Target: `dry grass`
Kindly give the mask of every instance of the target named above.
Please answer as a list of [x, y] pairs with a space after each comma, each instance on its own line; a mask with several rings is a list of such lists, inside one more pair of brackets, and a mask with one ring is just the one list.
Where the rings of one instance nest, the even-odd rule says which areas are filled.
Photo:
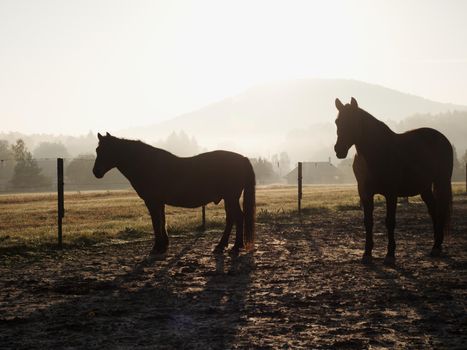
[[[142, 200], [132, 191], [109, 191], [105, 192], [70, 192], [65, 194], [65, 216], [63, 223], [64, 245], [83, 245], [106, 241], [142, 239], [150, 239], [152, 232], [150, 217]], [[57, 206], [55, 194], [20, 194], [0, 196], [0, 247], [3, 252], [16, 248], [35, 249], [54, 246], [56, 242], [57, 228], [56, 220]], [[359, 210], [359, 200], [355, 185], [345, 186], [304, 186], [302, 205], [304, 215], [315, 215], [323, 211]], [[274, 186], [257, 188], [257, 222], [262, 223], [287, 220], [287, 217], [297, 214], [297, 188], [288, 186]], [[201, 224], [201, 210], [167, 207], [167, 220], [169, 235], [193, 231]], [[225, 218], [223, 205], [210, 205], [206, 208], [207, 229], [222, 229]], [[460, 193], [465, 189], [464, 184], [454, 184], [454, 193]], [[380, 197], [376, 197], [376, 205], [381, 205], [384, 200]], [[419, 202], [420, 198], [411, 198], [411, 202]]]

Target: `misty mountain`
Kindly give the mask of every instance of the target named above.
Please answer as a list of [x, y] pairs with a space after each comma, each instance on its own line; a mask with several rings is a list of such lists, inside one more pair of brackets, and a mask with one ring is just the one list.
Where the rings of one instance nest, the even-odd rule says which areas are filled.
[[357, 98], [359, 105], [379, 119], [396, 123], [413, 114], [434, 114], [457, 110], [467, 110], [467, 106], [440, 103], [380, 86], [353, 80], [306, 79], [265, 84], [251, 88], [240, 94], [209, 105], [199, 110], [179, 116], [167, 121], [143, 127], [135, 127], [121, 132], [128, 137], [137, 137], [150, 141], [166, 136], [173, 131], [183, 130], [196, 138], [204, 146], [212, 148], [231, 148], [253, 156], [284, 150], [285, 143], [309, 130], [310, 137], [316, 137], [315, 147], [326, 147], [330, 136], [336, 133], [332, 124], [337, 114], [333, 101], [338, 97], [343, 101], [349, 101], [351, 96]]
[[[265, 84], [247, 90], [243, 93], [212, 104], [201, 109], [157, 124], [123, 130], [114, 132], [116, 136], [142, 140], [155, 146], [168, 149], [181, 156], [193, 154], [203, 151], [215, 149], [226, 149], [240, 152], [251, 157], [268, 157], [286, 151], [292, 162], [300, 161], [326, 161], [329, 157], [335, 161], [333, 147], [336, 136], [334, 121], [337, 113], [333, 102], [337, 96], [343, 101], [349, 101], [351, 96], [356, 97], [361, 107], [388, 124], [396, 133], [419, 127], [427, 126], [436, 128], [445, 134], [457, 148], [458, 152], [461, 156], [467, 147], [467, 106], [439, 103], [379, 86], [352, 80], [334, 80], [308, 79]], [[0, 134], [0, 139], [13, 143], [19, 138], [23, 139], [32, 151], [43, 142], [58, 142], [64, 144], [71, 156], [86, 153], [93, 153], [97, 143], [96, 134], [91, 132], [86, 135], [75, 137], [63, 135], [25, 135], [17, 133]]]

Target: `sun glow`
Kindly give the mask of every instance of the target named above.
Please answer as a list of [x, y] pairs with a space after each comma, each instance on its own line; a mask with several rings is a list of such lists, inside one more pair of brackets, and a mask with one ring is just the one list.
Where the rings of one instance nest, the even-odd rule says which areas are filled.
[[462, 14], [467, 10], [466, 2], [398, 1], [370, 0], [298, 1], [216, 1], [122, 1], [117, 3], [105, 0], [72, 2], [7, 1], [0, 2], [0, 113], [4, 130], [78, 133], [104, 128], [112, 121], [113, 129], [158, 122], [237, 93], [251, 86], [271, 81], [301, 78], [350, 78], [379, 84], [444, 102], [467, 103], [465, 84], [467, 76], [467, 32]]

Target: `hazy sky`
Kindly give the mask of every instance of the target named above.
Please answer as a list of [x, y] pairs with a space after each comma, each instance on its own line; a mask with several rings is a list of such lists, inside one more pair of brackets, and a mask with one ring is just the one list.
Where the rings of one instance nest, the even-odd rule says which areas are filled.
[[37, 0], [0, 0], [0, 131], [45, 132], [80, 134], [92, 130], [113, 130], [129, 126], [150, 124], [195, 109], [259, 83], [276, 80], [300, 78], [350, 78], [378, 84], [443, 102], [467, 104], [467, 1], [390, 0], [322, 1], [238, 1], [197, 1]]

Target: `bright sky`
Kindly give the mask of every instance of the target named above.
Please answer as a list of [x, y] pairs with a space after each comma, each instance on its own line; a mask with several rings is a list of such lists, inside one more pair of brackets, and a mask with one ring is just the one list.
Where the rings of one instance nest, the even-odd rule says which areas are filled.
[[81, 0], [0, 0], [0, 131], [45, 132], [78, 134], [93, 130], [113, 130], [130, 126], [150, 124], [187, 112], [243, 90], [253, 85], [274, 80], [301, 78], [350, 78], [378, 84], [443, 102], [467, 104], [467, 1], [457, 0], [434, 1], [430, 0], [281, 1], [265, 0], [229, 1]]

